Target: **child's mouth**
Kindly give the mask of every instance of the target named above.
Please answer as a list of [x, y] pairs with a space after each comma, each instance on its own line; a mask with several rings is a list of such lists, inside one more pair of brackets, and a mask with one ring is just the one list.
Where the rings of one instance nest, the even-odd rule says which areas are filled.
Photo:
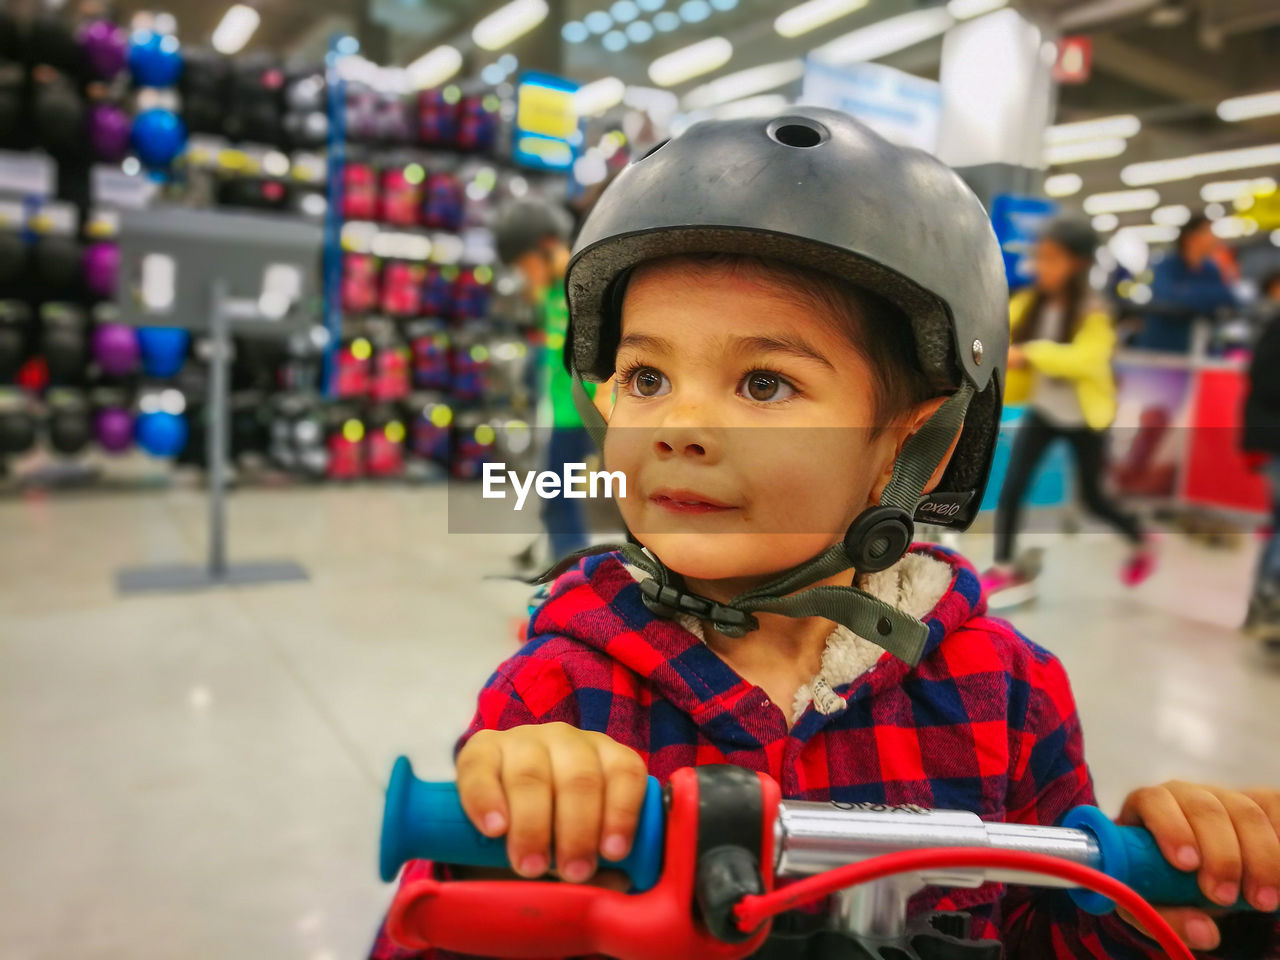
[[649, 499], [660, 508], [675, 513], [701, 513], [722, 512], [736, 509], [736, 507], [713, 500], [693, 491], [681, 490], [663, 490], [652, 494]]

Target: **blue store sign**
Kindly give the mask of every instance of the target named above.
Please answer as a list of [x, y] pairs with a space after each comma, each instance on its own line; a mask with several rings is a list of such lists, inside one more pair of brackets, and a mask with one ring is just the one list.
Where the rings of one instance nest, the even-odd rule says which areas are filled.
[[1009, 288], [1015, 289], [1031, 283], [1031, 257], [1036, 239], [1048, 221], [1058, 213], [1058, 205], [1053, 201], [1039, 197], [1000, 194], [993, 198], [991, 206], [991, 219], [1003, 255]]

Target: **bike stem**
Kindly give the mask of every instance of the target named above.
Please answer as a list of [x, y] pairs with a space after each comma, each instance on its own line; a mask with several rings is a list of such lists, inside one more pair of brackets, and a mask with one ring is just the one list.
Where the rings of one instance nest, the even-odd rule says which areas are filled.
[[[911, 805], [851, 804], [782, 800], [774, 826], [776, 858], [775, 873], [780, 879], [810, 876], [887, 853], [945, 847], [982, 848], [1043, 854], [1096, 869], [1101, 868], [1101, 852], [1095, 836], [1082, 829], [1042, 827], [986, 822], [972, 812], [931, 810]], [[1069, 887], [1073, 884], [1055, 877], [1010, 870], [977, 868], [950, 868], [903, 875], [842, 891], [833, 898], [831, 918], [833, 928], [858, 939], [890, 939], [902, 936], [906, 926], [908, 898], [927, 886], [973, 888], [987, 882]]]

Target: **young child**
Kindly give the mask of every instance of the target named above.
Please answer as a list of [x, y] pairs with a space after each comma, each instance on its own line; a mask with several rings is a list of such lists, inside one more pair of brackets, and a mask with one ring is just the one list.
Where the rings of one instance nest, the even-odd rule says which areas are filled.
[[[629, 851], [647, 773], [664, 781], [680, 766], [727, 762], [771, 774], [787, 798], [919, 805], [975, 811], [986, 819], [1047, 825], [1094, 796], [1071, 690], [1059, 661], [986, 612], [975, 572], [962, 558], [937, 547], [911, 546], [913, 518], [965, 527], [980, 504], [995, 441], [1008, 332], [1001, 258], [982, 207], [954, 173], [927, 154], [894, 147], [842, 113], [799, 106], [780, 116], [699, 123], [635, 163], [608, 189], [584, 227], [566, 280], [571, 314], [569, 357], [579, 376], [616, 382], [616, 398], [605, 432], [605, 465], [628, 475], [621, 511], [636, 545], [575, 560], [530, 622], [528, 643], [490, 678], [457, 756], [457, 782], [466, 813], [487, 836], [506, 836], [510, 860], [520, 877], [545, 877], [553, 854], [561, 880], [583, 883]], [[1280, 796], [1174, 783], [1132, 793], [1120, 819], [1151, 828], [1170, 861], [1199, 873], [1202, 888], [1217, 902], [1232, 902], [1240, 889], [1261, 910], [1275, 909], [1280, 881]], [[1151, 942], [1120, 918], [1087, 916], [1049, 892], [988, 884], [975, 890], [927, 890], [911, 906], [971, 912], [975, 936], [1001, 938], [1009, 957], [1158, 957]], [[1163, 911], [1197, 949], [1219, 947], [1220, 929], [1204, 910]], [[382, 934], [373, 952], [380, 960], [409, 956]], [[1274, 923], [1254, 914], [1251, 933], [1270, 937]], [[406, 879], [435, 868], [415, 862]]]
[[1119, 577], [1127, 586], [1136, 586], [1153, 573], [1156, 555], [1137, 518], [1121, 509], [1103, 490], [1107, 431], [1116, 416], [1117, 404], [1112, 361], [1116, 338], [1109, 310], [1089, 289], [1088, 277], [1099, 241], [1089, 222], [1064, 217], [1050, 223], [1039, 237], [1034, 256], [1034, 286], [1015, 295], [1009, 305], [1012, 334], [1005, 402], [1027, 404], [1029, 409], [1017, 432], [996, 511], [995, 565], [982, 576], [982, 588], [992, 609], [1006, 609], [1035, 598], [1035, 577], [1015, 566], [1015, 547], [1023, 500], [1042, 458], [1058, 439], [1066, 440], [1072, 448], [1081, 500], [1090, 513], [1109, 524], [1129, 541], [1132, 548]]
[[[529, 197], [511, 201], [501, 209], [495, 226], [495, 242], [500, 260], [516, 269], [524, 279], [524, 296], [537, 310], [544, 340], [538, 365], [540, 400], [549, 402], [551, 424], [545, 469], [561, 474], [565, 463], [582, 462], [590, 451], [590, 440], [572, 398], [571, 381], [564, 360], [564, 344], [569, 322], [563, 280], [570, 253], [569, 242], [573, 224], [568, 211], [546, 199]], [[588, 545], [586, 510], [578, 499], [558, 497], [545, 501], [542, 518], [548, 535], [550, 556], [553, 562]], [[539, 550], [537, 541], [516, 558], [517, 567], [526, 577]]]

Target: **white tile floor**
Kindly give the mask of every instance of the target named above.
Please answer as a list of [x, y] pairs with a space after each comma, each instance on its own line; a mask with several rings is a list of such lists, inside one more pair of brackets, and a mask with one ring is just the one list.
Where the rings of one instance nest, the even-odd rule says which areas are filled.
[[[513, 537], [447, 535], [444, 491], [389, 487], [238, 492], [231, 503], [232, 552], [239, 559], [295, 558], [312, 572], [307, 583], [179, 596], [116, 597], [112, 575], [123, 565], [198, 558], [203, 547], [203, 502], [195, 492], [32, 494], [0, 505], [0, 960], [139, 960], [257, 958], [361, 958], [390, 891], [376, 880], [374, 865], [382, 782], [395, 755], [407, 751], [423, 775], [447, 777], [452, 740], [470, 715], [475, 691], [513, 644], [509, 622], [520, 613], [527, 590], [515, 583], [486, 580], [523, 541]], [[1173, 777], [1280, 785], [1280, 672], [1262, 667], [1237, 632], [1255, 548], [1218, 552], [1167, 537], [1161, 572], [1138, 592], [1123, 592], [1113, 576], [1122, 548], [1105, 534], [1051, 539], [1041, 601], [1012, 618], [1026, 633], [1062, 656], [1074, 681], [1100, 797], [1113, 812], [1128, 788]], [[989, 537], [972, 536], [966, 545], [978, 563], [989, 555]]]

